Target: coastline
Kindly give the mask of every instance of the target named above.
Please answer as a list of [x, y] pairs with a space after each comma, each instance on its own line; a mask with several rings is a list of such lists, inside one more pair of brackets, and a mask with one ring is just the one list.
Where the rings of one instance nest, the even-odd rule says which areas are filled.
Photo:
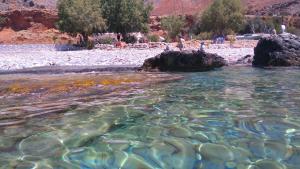
[[[154, 48], [144, 47], [139, 48], [129, 47], [123, 49], [113, 48], [102, 49], [84, 50], [71, 50], [61, 49], [57, 50], [57, 46], [50, 44], [42, 44], [38, 45], [34, 44], [28, 44], [26, 45], [0, 45], [0, 72], [15, 72], [28, 71], [28, 69], [37, 68], [36, 71], [40, 68], [51, 67], [52, 71], [56, 69], [62, 72], [70, 70], [71, 67], [78, 69], [74, 67], [80, 67], [84, 69], [107, 70], [122, 70], [122, 68], [127, 67], [131, 69], [134, 69], [141, 66], [146, 59], [153, 57], [164, 51], [164, 44]], [[209, 53], [216, 53], [225, 59], [228, 63], [230, 65], [234, 64], [239, 59], [247, 55], [254, 56], [254, 48], [249, 45], [245, 47], [236, 47], [230, 48], [228, 44], [214, 44], [209, 46], [205, 51]], [[197, 50], [196, 43], [186, 45], [186, 50]], [[175, 43], [169, 44], [171, 50], [178, 50]], [[67, 66], [66, 70], [60, 70]], [[34, 72], [32, 69], [30, 72]]]

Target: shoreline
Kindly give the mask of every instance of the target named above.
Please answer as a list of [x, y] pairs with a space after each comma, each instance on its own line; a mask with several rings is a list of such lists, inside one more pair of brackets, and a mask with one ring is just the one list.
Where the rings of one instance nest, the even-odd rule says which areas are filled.
[[[72, 67], [77, 69], [79, 67], [94, 70], [121, 70], [125, 67], [130, 67], [130, 69], [135, 69], [141, 66], [146, 59], [156, 56], [164, 51], [164, 45], [159, 44], [159, 47], [151, 48], [140, 47], [140, 48], [129, 47], [120, 49], [116, 48], [85, 50], [69, 50], [63, 48], [69, 46], [58, 46], [51, 44], [25, 44], [23, 45], [0, 45], [0, 75], [4, 72], [25, 72], [29, 69], [37, 69], [45, 67], [49, 67], [55, 72], [54, 70], [63, 72], [69, 70], [61, 70], [61, 68], [66, 67], [69, 69]], [[254, 48], [248, 46], [246, 47], [238, 47], [230, 48], [228, 44], [214, 44], [209, 46], [205, 51], [209, 53], [215, 53], [224, 58], [230, 66], [235, 63], [240, 59], [247, 55], [254, 56]], [[192, 45], [186, 45], [185, 50], [197, 50], [196, 43]], [[171, 50], [178, 50], [173, 42], [172, 44], [168, 44]], [[139, 44], [142, 46], [148, 44]]]

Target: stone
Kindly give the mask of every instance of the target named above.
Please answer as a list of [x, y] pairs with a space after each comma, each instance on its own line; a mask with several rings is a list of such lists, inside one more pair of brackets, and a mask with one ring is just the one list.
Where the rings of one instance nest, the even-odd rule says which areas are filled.
[[221, 161], [223, 162], [230, 161], [234, 160], [234, 155], [232, 151], [227, 147], [223, 145], [216, 144], [210, 143], [206, 143], [201, 145], [200, 144], [199, 151], [200, 153], [204, 159], [204, 160], [213, 161]]
[[285, 166], [281, 164], [276, 161], [271, 160], [267, 160], [263, 159], [265, 160], [259, 160], [254, 163], [253, 166], [256, 166], [252, 168], [255, 169], [257, 168], [258, 169], [285, 169]]
[[141, 69], [145, 71], [167, 71], [188, 72], [199, 72], [213, 70], [213, 69], [222, 67], [226, 65], [227, 64], [225, 60], [221, 57], [215, 54], [206, 53], [202, 51], [182, 51], [184, 52], [176, 51], [168, 51], [160, 54], [152, 58], [146, 59]]
[[259, 67], [280, 66], [300, 66], [300, 38], [295, 35], [294, 35], [286, 33], [285, 34], [281, 34], [277, 36], [273, 36], [262, 38], [258, 43], [254, 50], [255, 56], [254, 54], [254, 59], [252, 63], [253, 66]]
[[237, 60], [236, 64], [251, 64], [253, 61], [253, 56], [249, 55], [247, 55]]
[[57, 140], [59, 139], [45, 134], [40, 134], [38, 135], [33, 135], [25, 139], [21, 142], [19, 147], [22, 154], [32, 156], [47, 158], [48, 157], [55, 157], [59, 158], [65, 151], [65, 148], [61, 141]]

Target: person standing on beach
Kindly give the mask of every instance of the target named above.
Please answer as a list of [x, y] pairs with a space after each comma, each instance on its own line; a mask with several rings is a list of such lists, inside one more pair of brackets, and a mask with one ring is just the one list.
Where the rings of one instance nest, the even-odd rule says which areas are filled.
[[277, 34], [275, 27], [272, 31], [272, 35], [276, 36]]
[[200, 47], [199, 51], [204, 52], [205, 48], [205, 43], [203, 42], [200, 43]]
[[117, 41], [120, 42], [121, 40], [121, 36], [118, 32], [117, 37]]
[[180, 51], [182, 51], [184, 47], [184, 41], [185, 41], [180, 35], [179, 40], [178, 47]]
[[117, 43], [116, 41], [115, 45], [117, 48], [122, 48], [121, 35], [119, 32], [117, 35]]

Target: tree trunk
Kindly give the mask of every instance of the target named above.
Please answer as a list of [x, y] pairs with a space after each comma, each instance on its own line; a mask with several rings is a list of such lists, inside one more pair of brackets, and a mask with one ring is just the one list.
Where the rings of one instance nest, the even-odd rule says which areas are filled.
[[87, 47], [88, 41], [88, 35], [86, 33], [82, 33], [83, 39], [83, 44], [81, 44], [85, 47]]

